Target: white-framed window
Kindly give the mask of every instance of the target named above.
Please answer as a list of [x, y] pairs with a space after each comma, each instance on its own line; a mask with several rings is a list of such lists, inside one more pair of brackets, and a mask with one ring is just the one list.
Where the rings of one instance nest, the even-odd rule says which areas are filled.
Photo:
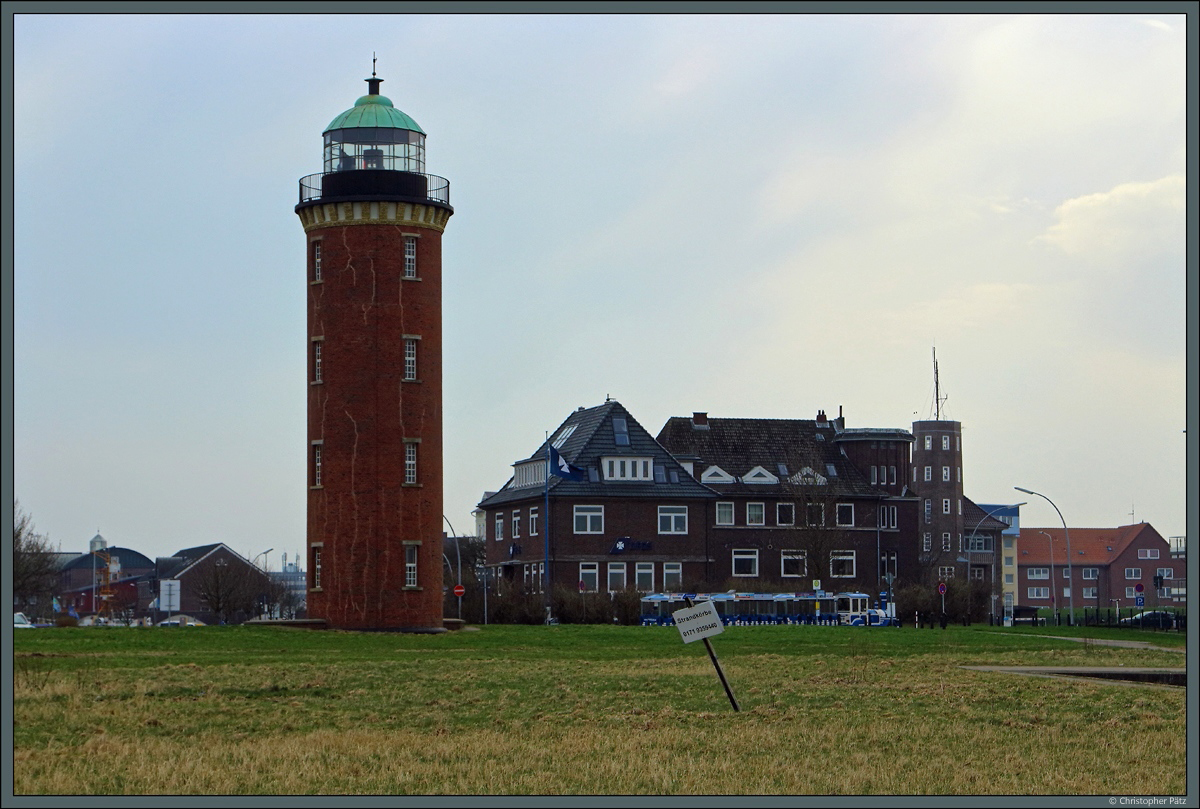
[[856, 574], [856, 551], [850, 550], [836, 550], [831, 552], [830, 557], [830, 574], [831, 578], [853, 578]]
[[650, 562], [637, 562], [635, 570], [635, 586], [638, 591], [643, 592], [654, 592], [654, 563]]
[[604, 506], [576, 505], [573, 510], [575, 534], [602, 534], [604, 530], [603, 526], [604, 518]]
[[1097, 599], [1098, 587], [1083, 587], [1082, 590], [1082, 597], [1085, 599]]
[[417, 566], [419, 542], [407, 541], [404, 546], [405, 554], [405, 587], [414, 588], [418, 586], [418, 564]]
[[607, 566], [607, 589], [610, 593], [622, 591], [626, 589], [626, 564], [623, 562], [609, 562]]
[[765, 503], [747, 503], [747, 525], [765, 525]]
[[1147, 549], [1138, 549], [1138, 559], [1156, 559], [1160, 558], [1159, 553], [1159, 549], [1153, 548]]
[[412, 441], [404, 443], [405, 459], [405, 478], [404, 482], [409, 485], [417, 483], [417, 443]]
[[736, 577], [758, 577], [758, 549], [732, 549], [732, 575]]
[[1062, 598], [1067, 599], [1071, 597], [1071, 587], [1062, 587]]
[[1086, 567], [1082, 568], [1082, 572], [1081, 576], [1083, 580], [1097, 580], [1099, 576], [1099, 568], [1090, 568]]
[[520, 527], [521, 519], [519, 510], [512, 510], [512, 539], [519, 539], [521, 535], [520, 532]]
[[960, 483], [962, 482], [962, 477], [961, 468], [960, 466], [956, 468], [957, 482]]
[[603, 457], [601, 465], [605, 472], [605, 479], [612, 481], [653, 481], [653, 463], [651, 458]]
[[871, 483], [876, 486], [879, 482], [878, 477], [879, 477], [878, 472], [879, 468], [875, 465], [870, 466], [871, 472]]
[[504, 518], [503, 513], [497, 512], [495, 516], [494, 527], [494, 539], [501, 542], [504, 538]]
[[951, 512], [951, 500], [948, 498], [943, 498], [943, 508], [942, 513], [945, 515], [949, 515]]
[[795, 508], [793, 503], [787, 502], [779, 502], [777, 506], [776, 524], [782, 526], [789, 526], [794, 524], [795, 520]]
[[1142, 571], [1141, 568], [1125, 568], [1125, 579], [1132, 580], [1140, 579], [1142, 575]]
[[1172, 598], [1172, 588], [1165, 586], [1157, 589], [1157, 597], [1160, 599]]
[[932, 466], [925, 466], [924, 471], [924, 481], [928, 482], [932, 480]]
[[1014, 584], [1014, 574], [1010, 573], [1004, 573], [1004, 584]]
[[322, 341], [314, 339], [312, 342], [313, 368], [313, 376], [312, 380], [314, 384], [323, 382], [322, 351]]
[[952, 566], [939, 566], [939, 578], [944, 580], [954, 579], [955, 568]]
[[924, 552], [931, 552], [932, 548], [932, 537], [931, 532], [924, 532], [923, 537], [923, 544], [922, 548]]
[[942, 437], [942, 447], [943, 451], [949, 450], [949, 436], [947, 435]]
[[682, 589], [682, 564], [677, 562], [663, 562], [663, 590], [667, 592], [676, 592]]
[[658, 534], [665, 534], [684, 535], [688, 533], [687, 516], [687, 506], [658, 506]]
[[898, 574], [898, 554], [894, 551], [881, 551], [880, 560], [880, 572], [885, 576], [890, 573], [894, 576]]
[[1006, 567], [1010, 567], [1014, 566], [1015, 562], [1015, 557], [1006, 555], [1004, 558], [1003, 565]]
[[808, 503], [806, 507], [806, 525], [810, 527], [824, 526], [825, 522], [824, 513], [824, 504], [818, 503]]
[[992, 537], [989, 535], [975, 535], [967, 538], [966, 543], [967, 550], [971, 552], [988, 552], [992, 551]]
[[932, 449], [932, 436], [927, 434], [924, 438], [924, 449], [928, 451]]
[[1030, 567], [1027, 571], [1027, 578], [1031, 580], [1048, 580], [1050, 577], [1050, 569], [1046, 567]]
[[538, 533], [538, 527], [539, 507], [531, 507], [529, 515], [529, 532], [531, 536], [536, 536]]
[[314, 589], [321, 589], [322, 585], [322, 548], [313, 548], [313, 585]]
[[1173, 568], [1158, 568], [1155, 575], [1161, 576], [1164, 580], [1169, 579], [1173, 579]]
[[980, 566], [975, 566], [970, 568], [969, 573], [969, 579], [976, 580], [982, 581], [985, 577], [985, 569]]
[[322, 486], [322, 443], [314, 442], [312, 446], [313, 470], [313, 487], [318, 488]]
[[1062, 567], [1062, 575], [1064, 579], [1070, 579], [1072, 571], [1070, 567]]
[[734, 525], [734, 504], [731, 502], [718, 502], [716, 505], [716, 525]]
[[781, 551], [781, 577], [807, 577], [807, 556], [806, 551]]
[[836, 509], [836, 518], [838, 526], [854, 526], [854, 508], [853, 504], [837, 504]]
[[890, 481], [891, 485], [896, 485], [897, 481], [897, 477], [896, 466], [890, 466]]
[[594, 562], [581, 562], [579, 566], [579, 588], [581, 592], [597, 592], [599, 588], [598, 585], [598, 563]]
[[403, 278], [412, 280], [417, 278], [417, 236], [407, 235], [404, 238], [404, 261]]
[[314, 240], [312, 252], [313, 260], [313, 274], [312, 278], [313, 282], [322, 282], [322, 245], [320, 240]]
[[1125, 598], [1132, 599], [1137, 597], [1137, 593], [1135, 587], [1126, 587], [1125, 592]]
[[880, 507], [880, 527], [894, 529], [898, 527], [898, 507], [885, 505]]
[[951, 533], [945, 531], [942, 536], [942, 551], [947, 552], [951, 551]]
[[942, 473], [942, 478], [943, 482], [950, 482], [950, 466], [943, 466]]
[[417, 346], [418, 340], [414, 338], [404, 339], [404, 352], [403, 379], [406, 381], [415, 381], [417, 378]]
[[957, 512], [960, 517], [963, 513], [963, 509], [962, 500], [958, 498], [957, 503]]
[[932, 514], [932, 499], [924, 499], [924, 520], [927, 524], [931, 522]]
[[1028, 598], [1031, 600], [1046, 600], [1050, 598], [1050, 587], [1028, 587], [1027, 590]]

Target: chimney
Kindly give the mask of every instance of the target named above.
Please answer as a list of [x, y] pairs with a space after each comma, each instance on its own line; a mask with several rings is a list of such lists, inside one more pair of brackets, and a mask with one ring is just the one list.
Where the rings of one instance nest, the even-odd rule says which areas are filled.
[[706, 412], [694, 412], [692, 419], [692, 428], [698, 430], [704, 430], [709, 429], [708, 416]]
[[827, 422], [826, 416], [823, 410], [819, 410], [816, 419], [817, 424], [822, 424]]

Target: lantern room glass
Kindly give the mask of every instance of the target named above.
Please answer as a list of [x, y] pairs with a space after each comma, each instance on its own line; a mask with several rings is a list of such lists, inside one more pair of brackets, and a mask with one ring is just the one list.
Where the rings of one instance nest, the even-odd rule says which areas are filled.
[[328, 173], [369, 169], [419, 173], [425, 173], [425, 135], [411, 130], [380, 127], [361, 127], [326, 131], [324, 135], [324, 171]]

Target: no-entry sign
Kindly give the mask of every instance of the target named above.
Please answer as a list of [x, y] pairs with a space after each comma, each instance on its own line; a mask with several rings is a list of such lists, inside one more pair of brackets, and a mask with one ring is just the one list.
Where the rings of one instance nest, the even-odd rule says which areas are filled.
[[465, 593], [465, 587], [461, 584], [456, 584], [453, 589], [453, 594], [458, 597], [462, 597]]

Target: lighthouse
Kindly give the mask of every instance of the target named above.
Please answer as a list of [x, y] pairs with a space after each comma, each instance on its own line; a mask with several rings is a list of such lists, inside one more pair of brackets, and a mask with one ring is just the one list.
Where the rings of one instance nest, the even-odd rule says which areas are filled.
[[300, 179], [297, 212], [305, 232], [307, 307], [307, 600], [309, 616], [341, 629], [430, 632], [443, 630], [442, 530], [443, 506], [441, 239], [452, 210], [447, 179], [426, 173], [426, 132], [379, 91], [382, 80], [372, 72], [367, 93], [331, 121], [323, 133], [323, 171]]

